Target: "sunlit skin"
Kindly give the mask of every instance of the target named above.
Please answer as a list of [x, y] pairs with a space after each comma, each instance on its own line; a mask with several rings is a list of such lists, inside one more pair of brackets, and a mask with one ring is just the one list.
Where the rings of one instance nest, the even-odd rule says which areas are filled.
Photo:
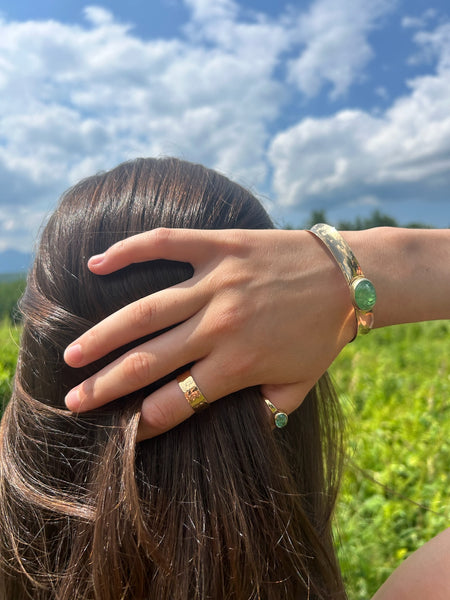
[[[348, 288], [338, 267], [321, 243], [307, 232], [266, 231], [201, 232], [183, 231], [183, 243], [173, 245], [173, 232], [161, 230], [131, 238], [107, 251], [102, 262], [92, 258], [88, 265], [96, 274], [105, 274], [131, 263], [162, 257], [188, 261], [195, 267], [195, 275], [191, 280], [130, 305], [96, 326], [76, 341], [66, 352], [65, 359], [72, 366], [81, 367], [113, 349], [147, 333], [159, 330], [175, 322], [184, 322], [167, 333], [129, 352], [79, 386], [66, 400], [68, 407], [75, 411], [89, 410], [157, 379], [164, 374], [193, 361], [192, 374], [208, 400], [212, 402], [233, 391], [255, 385], [262, 385], [262, 393], [284, 412], [292, 412], [344, 346], [355, 336], [355, 319]], [[174, 380], [144, 400], [141, 422], [141, 438], [163, 433], [193, 413]], [[310, 339], [313, 332], [328, 331], [327, 341], [318, 336], [315, 344], [299, 344], [299, 340]], [[304, 246], [301, 257], [292, 248], [303, 242]], [[328, 309], [322, 307], [322, 295], [328, 296]], [[301, 260], [309, 267], [305, 272], [297, 268]], [[255, 278], [255, 272], [261, 272], [261, 278]]]
[[[192, 279], [127, 306], [95, 326], [66, 349], [65, 362], [74, 367], [81, 367], [132, 340], [178, 322], [178, 327], [127, 353], [70, 392], [65, 401], [72, 411], [88, 411], [148, 384], [181, 366], [193, 362], [192, 374], [210, 403], [237, 389], [261, 384], [263, 394], [286, 413], [292, 412], [315, 382], [355, 334], [355, 319], [347, 285], [336, 263], [319, 240], [306, 231], [204, 231], [160, 229], [129, 238], [111, 247], [102, 256], [91, 258], [88, 264], [94, 274], [105, 275], [132, 263], [161, 258], [190, 262], [196, 270]], [[450, 238], [447, 230], [412, 230], [380, 228], [361, 232], [343, 232], [344, 236], [356, 255], [366, 276], [376, 285], [378, 300], [374, 310], [376, 327], [449, 316], [450, 278], [445, 272], [450, 263]], [[141, 439], [162, 433], [190, 416], [192, 412], [176, 382], [172, 381], [144, 400], [140, 432]]]

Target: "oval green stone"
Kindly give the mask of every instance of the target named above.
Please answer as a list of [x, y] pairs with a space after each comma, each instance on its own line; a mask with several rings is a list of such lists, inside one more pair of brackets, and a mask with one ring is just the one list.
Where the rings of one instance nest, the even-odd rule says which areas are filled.
[[366, 311], [370, 311], [374, 306], [376, 302], [376, 293], [375, 288], [371, 281], [367, 279], [363, 278], [357, 282], [354, 287], [354, 295], [356, 306], [361, 310]]
[[288, 417], [286, 413], [282, 412], [279, 412], [275, 414], [274, 418], [275, 424], [277, 428], [281, 428], [285, 427], [288, 421]]

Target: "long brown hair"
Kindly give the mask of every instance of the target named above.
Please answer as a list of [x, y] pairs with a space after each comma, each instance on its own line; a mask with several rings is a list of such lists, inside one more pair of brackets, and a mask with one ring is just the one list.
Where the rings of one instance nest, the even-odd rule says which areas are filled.
[[139, 444], [135, 443], [141, 400], [162, 381], [87, 414], [73, 415], [65, 409], [63, 397], [71, 388], [123, 352], [124, 348], [83, 369], [71, 369], [62, 361], [64, 348], [92, 325], [133, 300], [192, 277], [190, 264], [159, 261], [134, 265], [106, 277], [96, 277], [87, 270], [86, 260], [124, 237], [160, 226], [192, 228], [272, 228], [272, 222], [252, 194], [212, 170], [175, 159], [139, 159], [82, 181], [66, 192], [43, 232], [22, 302], [23, 332], [12, 397], [5, 411], [0, 430], [0, 595], [2, 599], [65, 600], [321, 599], [346, 598], [333, 546], [331, 522], [339, 481], [342, 455], [342, 426], [339, 406], [327, 376], [322, 377], [283, 430], [273, 432], [258, 388], [241, 390], [165, 434]]

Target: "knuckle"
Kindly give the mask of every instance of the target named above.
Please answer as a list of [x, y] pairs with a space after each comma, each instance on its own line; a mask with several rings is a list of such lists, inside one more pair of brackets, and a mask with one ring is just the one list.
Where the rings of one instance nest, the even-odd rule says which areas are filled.
[[254, 371], [256, 366], [257, 366], [257, 362], [254, 355], [249, 352], [239, 357], [239, 360], [235, 360], [231, 362], [230, 366], [231, 376], [240, 379], [246, 376], [247, 377]]
[[210, 283], [214, 288], [216, 290], [225, 293], [236, 288], [238, 285], [241, 278], [241, 274], [237, 270], [233, 268], [229, 268], [229, 265], [226, 265], [220, 264], [218, 268], [211, 272], [210, 277]]
[[94, 396], [94, 379], [87, 379], [80, 384], [78, 390], [80, 401], [80, 408], [84, 410], [89, 408], [92, 400]]
[[125, 378], [133, 383], [142, 387], [148, 384], [151, 379], [151, 365], [149, 355], [144, 352], [134, 352], [123, 359], [122, 367], [123, 375]]
[[130, 313], [130, 326], [142, 328], [141, 327], [152, 323], [154, 314], [154, 307], [148, 298], [144, 298], [134, 303], [129, 307]]
[[122, 239], [115, 243], [107, 250], [105, 254], [108, 254], [109, 256], [113, 256], [122, 254], [126, 249], [128, 244], [128, 240], [126, 239]]
[[165, 248], [166, 244], [171, 238], [172, 233], [170, 229], [164, 227], [160, 227], [153, 230], [152, 233], [153, 241], [154, 245], [161, 249]]
[[100, 335], [98, 330], [95, 326], [87, 331], [84, 335], [83, 345], [84, 345], [86, 350], [88, 350], [90, 354], [97, 354], [97, 351], [101, 350], [102, 346]]
[[145, 420], [153, 428], [162, 433], [169, 430], [175, 423], [172, 421], [170, 413], [167, 409], [167, 407], [162, 407], [159, 403], [153, 402], [146, 408]]
[[222, 308], [213, 318], [212, 329], [216, 334], [225, 335], [233, 334], [239, 332], [244, 324], [245, 320], [244, 310], [236, 304], [229, 304]]
[[255, 378], [255, 372], [257, 371], [258, 363], [256, 355], [249, 351], [241, 353], [237, 356], [230, 355], [226, 362], [222, 367], [222, 372], [227, 374], [228, 378], [236, 385], [240, 388], [249, 386]]
[[249, 230], [242, 231], [238, 230], [231, 230], [227, 232], [226, 237], [221, 243], [221, 246], [226, 250], [226, 254], [231, 255], [240, 256], [248, 245]]

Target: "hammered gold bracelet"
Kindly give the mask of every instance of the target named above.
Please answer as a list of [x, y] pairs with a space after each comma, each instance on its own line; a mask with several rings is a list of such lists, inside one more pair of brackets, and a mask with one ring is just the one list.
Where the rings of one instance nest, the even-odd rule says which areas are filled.
[[338, 231], [332, 226], [325, 224], [316, 224], [308, 231], [320, 239], [327, 248], [334, 258], [339, 266], [348, 284], [350, 289], [352, 301], [355, 311], [357, 326], [357, 333], [366, 334], [373, 328], [374, 320], [374, 316], [372, 310], [375, 305], [376, 299], [376, 293], [374, 285], [369, 279], [365, 278], [361, 268], [350, 247]]

